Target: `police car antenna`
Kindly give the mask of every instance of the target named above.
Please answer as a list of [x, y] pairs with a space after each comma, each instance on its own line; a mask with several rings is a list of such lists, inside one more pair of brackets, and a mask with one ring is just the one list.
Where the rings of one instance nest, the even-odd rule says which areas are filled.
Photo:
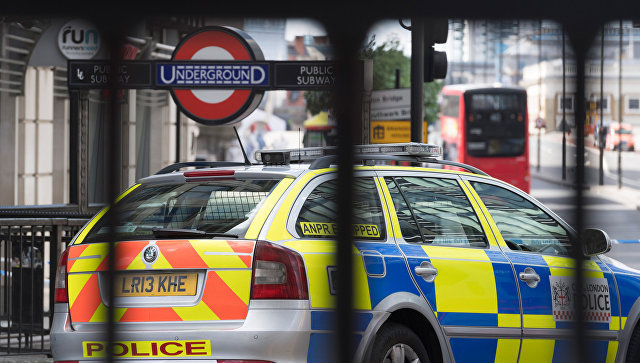
[[301, 128], [299, 127], [299, 146], [298, 159], [299, 159], [298, 161], [300, 164], [301, 160]]
[[239, 136], [238, 132], [235, 126], [233, 126], [233, 128], [240, 146], [243, 154], [244, 158], [245, 165], [250, 166], [252, 165], [247, 155], [241, 140]]

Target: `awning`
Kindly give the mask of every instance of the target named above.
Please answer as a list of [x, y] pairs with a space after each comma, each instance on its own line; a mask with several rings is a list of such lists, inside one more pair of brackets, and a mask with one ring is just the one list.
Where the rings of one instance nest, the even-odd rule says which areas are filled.
[[329, 117], [328, 111], [323, 111], [308, 119], [303, 122], [303, 126], [308, 130], [315, 131], [323, 131], [330, 130], [335, 127], [335, 121], [333, 117]]

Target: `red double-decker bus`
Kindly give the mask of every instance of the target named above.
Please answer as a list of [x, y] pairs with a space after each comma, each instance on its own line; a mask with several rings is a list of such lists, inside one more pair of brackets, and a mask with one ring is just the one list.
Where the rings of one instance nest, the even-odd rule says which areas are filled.
[[446, 85], [442, 90], [441, 117], [440, 115], [444, 159], [460, 162], [477, 167], [492, 176], [507, 182], [528, 193], [530, 189], [530, 173], [529, 168], [527, 98], [525, 89], [513, 87], [469, 85]]

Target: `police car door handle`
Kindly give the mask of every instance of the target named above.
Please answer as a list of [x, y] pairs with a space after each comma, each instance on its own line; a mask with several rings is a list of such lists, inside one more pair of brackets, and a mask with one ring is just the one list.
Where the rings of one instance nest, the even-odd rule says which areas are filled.
[[527, 267], [524, 271], [519, 273], [519, 277], [521, 281], [525, 282], [529, 287], [535, 288], [540, 281], [540, 276], [536, 273], [534, 269], [530, 267]]
[[425, 281], [430, 282], [434, 281], [434, 280], [438, 273], [438, 271], [430, 262], [424, 261], [420, 264], [420, 266], [415, 266], [414, 270], [416, 274], [422, 277]]

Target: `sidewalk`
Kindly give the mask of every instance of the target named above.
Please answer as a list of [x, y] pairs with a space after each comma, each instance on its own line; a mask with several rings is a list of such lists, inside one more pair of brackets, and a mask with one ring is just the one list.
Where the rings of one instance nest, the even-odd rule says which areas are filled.
[[[530, 151], [531, 177], [569, 188], [576, 189], [576, 156], [572, 149], [567, 148], [566, 159], [566, 178], [562, 179], [562, 161], [561, 146], [558, 151], [545, 150], [545, 144], [553, 143], [558, 145], [562, 145], [562, 132], [549, 132], [541, 135], [541, 152], [540, 171], [537, 167], [537, 134], [530, 135]], [[615, 201], [632, 209], [640, 210], [640, 190], [625, 186], [618, 189], [618, 185], [605, 182], [605, 185], [598, 185], [598, 166], [589, 164], [589, 153], [593, 153], [592, 157], [598, 153], [598, 149], [594, 147], [593, 136], [588, 136], [585, 140], [585, 182], [582, 188], [584, 192]], [[575, 132], [566, 138], [566, 145], [575, 146]]]

